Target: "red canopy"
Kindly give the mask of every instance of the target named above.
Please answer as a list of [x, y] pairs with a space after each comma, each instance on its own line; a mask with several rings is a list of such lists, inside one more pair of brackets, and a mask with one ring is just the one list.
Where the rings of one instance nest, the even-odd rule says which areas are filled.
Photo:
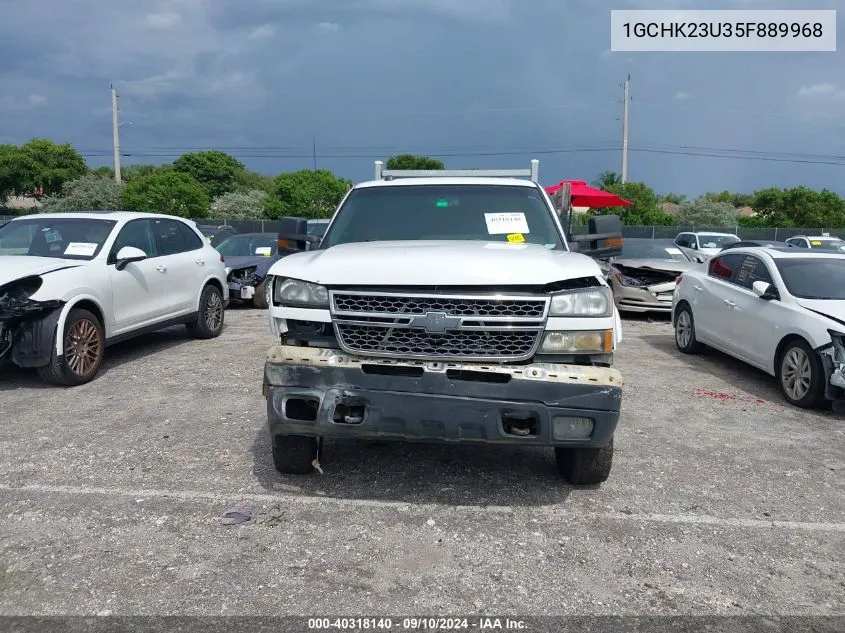
[[564, 180], [556, 184], [544, 188], [549, 195], [553, 195], [567, 183], [570, 185], [570, 189], [571, 205], [577, 207], [589, 207], [593, 208], [602, 207], [629, 206], [634, 204], [611, 193], [589, 186], [585, 181], [575, 180]]

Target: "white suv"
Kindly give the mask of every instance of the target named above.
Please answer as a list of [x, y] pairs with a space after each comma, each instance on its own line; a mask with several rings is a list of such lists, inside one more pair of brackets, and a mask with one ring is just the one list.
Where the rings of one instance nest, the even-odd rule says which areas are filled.
[[93, 379], [100, 368], [107, 345], [175, 324], [185, 324], [190, 333], [199, 338], [213, 338], [221, 333], [229, 294], [223, 257], [204, 240], [195, 223], [182, 218], [156, 214], [117, 212], [75, 212], [24, 216], [0, 225], [0, 361], [10, 360], [19, 367], [35, 367], [43, 380], [60, 385], [80, 385]]

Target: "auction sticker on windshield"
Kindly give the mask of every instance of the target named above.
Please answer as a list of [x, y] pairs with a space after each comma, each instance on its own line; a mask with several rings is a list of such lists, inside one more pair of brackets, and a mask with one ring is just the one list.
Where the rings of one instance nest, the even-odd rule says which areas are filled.
[[485, 220], [489, 234], [497, 234], [530, 233], [525, 214], [521, 212], [507, 212], [503, 213], [485, 213]]
[[80, 256], [84, 256], [88, 257], [93, 256], [97, 249], [98, 244], [94, 243], [82, 243], [70, 242], [67, 246], [64, 252], [65, 255]]
[[260, 256], [270, 256], [271, 254], [271, 247], [259, 247], [255, 249], [255, 255]]
[[508, 242], [513, 243], [518, 243], [525, 242], [525, 237], [520, 233], [514, 233], [512, 234], [508, 234], [507, 237]]

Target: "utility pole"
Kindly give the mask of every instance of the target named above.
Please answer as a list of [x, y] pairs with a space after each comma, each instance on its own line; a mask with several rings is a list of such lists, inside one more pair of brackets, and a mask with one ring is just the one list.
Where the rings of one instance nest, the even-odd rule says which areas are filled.
[[628, 164], [628, 127], [629, 105], [629, 87], [630, 75], [625, 79], [624, 88], [623, 123], [622, 129], [623, 133], [622, 152], [621, 183], [623, 184], [627, 183]]
[[119, 137], [118, 106], [118, 96], [116, 91], [113, 86], [111, 87], [112, 103], [113, 137], [114, 165], [115, 179], [118, 183], [121, 182]]
[[312, 137], [313, 160], [313, 170], [316, 171], [317, 169], [317, 163], [316, 142], [316, 136]]

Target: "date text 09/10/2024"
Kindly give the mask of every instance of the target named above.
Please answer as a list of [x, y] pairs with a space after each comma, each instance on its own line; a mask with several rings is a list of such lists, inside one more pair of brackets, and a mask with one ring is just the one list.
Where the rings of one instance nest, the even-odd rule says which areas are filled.
[[308, 618], [308, 630], [351, 630], [355, 631], [366, 630], [455, 630], [524, 630], [528, 627], [523, 620], [493, 617], [457, 618], [414, 617], [395, 618], [372, 617], [352, 617], [348, 618]]

